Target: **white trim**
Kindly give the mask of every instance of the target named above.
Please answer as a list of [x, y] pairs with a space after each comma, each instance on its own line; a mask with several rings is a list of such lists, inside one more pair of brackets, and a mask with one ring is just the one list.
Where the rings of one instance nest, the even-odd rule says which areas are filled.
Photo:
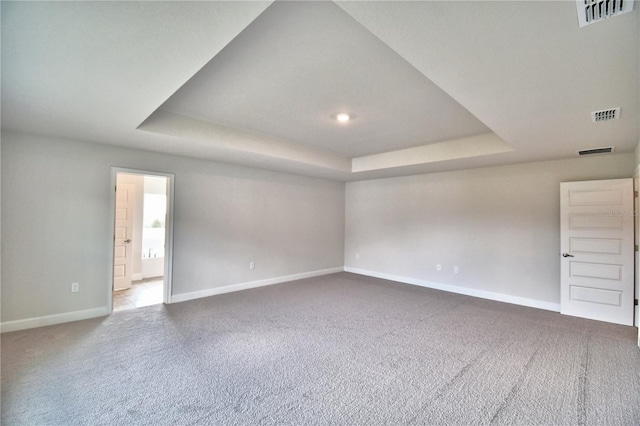
[[165, 226], [165, 248], [164, 273], [163, 280], [164, 284], [163, 293], [163, 301], [166, 305], [172, 303], [172, 283], [173, 277], [172, 273], [173, 269], [173, 252], [174, 242], [173, 244], [174, 226], [175, 184], [175, 175], [172, 173], [164, 173], [160, 175], [167, 177], [167, 182], [166, 186], [167, 196], [166, 221]]
[[460, 294], [486, 299], [541, 309], [556, 312], [560, 312], [560, 304], [504, 294], [469, 288], [433, 282], [419, 279], [400, 276], [350, 267], [345, 266], [344, 270], [347, 272], [379, 278], [385, 279], [402, 283], [414, 285]]
[[[160, 275], [153, 273], [149, 273], [147, 274], [142, 274], [141, 276], [141, 280], [144, 280], [152, 278], [163, 278], [164, 276], [165, 275]], [[165, 303], [167, 303], [166, 301]]]
[[[634, 251], [634, 300], [640, 298], [640, 269], [639, 255], [637, 251]], [[638, 184], [640, 179], [640, 165], [639, 163], [633, 173], [634, 193], [634, 211], [637, 211], [639, 207], [638, 200], [635, 195], [635, 191], [640, 191], [640, 188]], [[639, 328], [638, 335], [638, 344], [640, 347], [640, 307], [635, 305], [634, 316], [634, 325]], [[640, 230], [639, 223], [639, 219], [636, 215], [634, 218], [634, 245], [640, 244], [640, 236], [637, 232]]]
[[[172, 296], [172, 303], [174, 303], [216, 295], [291, 281], [336, 273], [345, 271], [343, 267], [337, 267], [328, 269], [320, 270], [297, 274], [249, 282], [176, 295]], [[0, 332], [2, 333], [40, 327], [64, 323], [110, 315], [112, 310], [108, 305], [104, 307], [70, 312], [40, 317], [30, 318], [0, 323]]]
[[344, 267], [338, 267], [327, 269], [314, 271], [273, 278], [242, 283], [192, 292], [172, 295], [171, 302], [175, 303], [212, 296], [232, 292], [233, 292], [287, 282], [302, 279], [314, 277], [336, 273], [344, 271]]
[[118, 169], [111, 166], [110, 175], [109, 200], [109, 236], [107, 258], [108, 263], [106, 289], [107, 288], [107, 305], [108, 314], [111, 314], [113, 307], [114, 277], [114, 268], [115, 224], [115, 207], [116, 199], [115, 195]]
[[162, 279], [164, 276], [161, 272], [160, 274], [154, 273], [148, 273], [144, 274], [140, 273], [138, 274], [134, 274], [132, 277], [132, 282], [136, 282], [152, 278]]
[[21, 320], [7, 321], [0, 324], [0, 329], [2, 333], [28, 329], [52, 325], [87, 319], [110, 315], [110, 310], [106, 307], [102, 307], [85, 310], [69, 312], [65, 313], [24, 319]]

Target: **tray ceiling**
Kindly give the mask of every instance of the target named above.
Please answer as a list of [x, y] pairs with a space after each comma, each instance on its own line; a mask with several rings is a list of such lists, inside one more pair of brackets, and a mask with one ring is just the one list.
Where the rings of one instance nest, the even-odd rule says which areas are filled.
[[[577, 150], [614, 145], [617, 152], [632, 152], [639, 140], [639, 33], [638, 10], [579, 29], [574, 1], [546, 2], [509, 1], [495, 2], [359, 2], [2, 2], [2, 130], [43, 134], [342, 180], [374, 178], [576, 156]], [[590, 111], [621, 107], [619, 120], [592, 123]], [[354, 116], [348, 123], [337, 122], [333, 117], [343, 111]]]

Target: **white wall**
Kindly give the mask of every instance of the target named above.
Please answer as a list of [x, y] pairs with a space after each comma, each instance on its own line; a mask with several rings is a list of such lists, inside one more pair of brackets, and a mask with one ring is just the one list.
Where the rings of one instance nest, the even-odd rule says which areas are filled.
[[[624, 154], [534, 163], [348, 183], [346, 193], [345, 269], [367, 274], [393, 278], [404, 281], [556, 310], [560, 300], [560, 259], [559, 182], [632, 177], [635, 165], [635, 155]], [[453, 274], [453, 266], [459, 266], [459, 274]], [[442, 271], [436, 271], [436, 264], [442, 264]]]
[[[2, 217], [2, 323], [43, 317], [65, 320], [83, 317], [72, 312], [102, 312], [106, 307], [108, 290], [111, 284], [107, 281], [110, 240], [109, 227], [110, 167], [115, 166], [175, 173], [175, 185], [173, 295], [180, 295], [232, 285], [342, 267], [344, 256], [344, 183], [323, 180], [109, 146], [53, 139], [23, 134], [3, 133], [1, 150]], [[71, 282], [80, 282], [80, 293], [70, 293]], [[248, 270], [249, 261], [256, 261], [256, 270]]]

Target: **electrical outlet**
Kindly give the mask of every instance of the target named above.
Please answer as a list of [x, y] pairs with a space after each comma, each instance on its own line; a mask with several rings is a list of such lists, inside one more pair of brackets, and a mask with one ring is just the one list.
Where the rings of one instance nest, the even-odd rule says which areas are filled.
[[453, 267], [453, 271], [456, 275], [459, 271], [459, 270], [457, 266], [455, 266]]
[[437, 264], [436, 267], [437, 271], [441, 271], [442, 269], [442, 268], [441, 264]]
[[254, 268], [255, 270], [255, 262], [251, 261], [249, 264], [249, 269], [253, 270]]
[[75, 282], [73, 283], [71, 283], [71, 292], [74, 293], [79, 291], [79, 283]]

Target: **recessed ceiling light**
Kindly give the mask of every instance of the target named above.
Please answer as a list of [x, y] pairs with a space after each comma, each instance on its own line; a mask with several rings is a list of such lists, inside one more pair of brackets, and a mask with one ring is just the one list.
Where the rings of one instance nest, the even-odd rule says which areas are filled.
[[347, 113], [338, 113], [337, 115], [336, 113], [335, 119], [340, 122], [345, 123], [351, 120], [352, 116]]

